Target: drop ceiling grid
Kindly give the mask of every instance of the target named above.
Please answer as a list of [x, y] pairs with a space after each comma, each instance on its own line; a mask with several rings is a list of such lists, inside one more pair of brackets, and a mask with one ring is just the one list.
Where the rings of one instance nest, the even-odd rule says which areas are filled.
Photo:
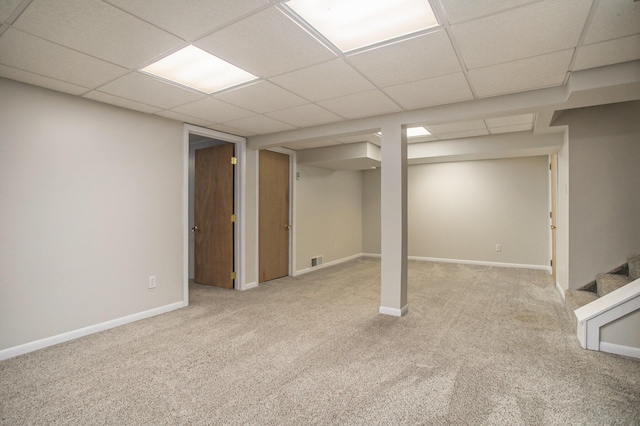
[[10, 27], [0, 38], [0, 62], [5, 65], [83, 87], [87, 89], [98, 86], [128, 73], [127, 69], [98, 59]]
[[259, 77], [266, 78], [330, 60], [337, 57], [314, 38], [277, 9], [272, 7], [251, 16], [195, 42], [194, 45], [219, 57]]
[[640, 33], [640, 2], [628, 0], [600, 0], [597, 6], [594, 16], [584, 40], [584, 44], [591, 44], [595, 43], [632, 35]]
[[249, 117], [257, 114], [256, 113], [234, 105], [229, 104], [220, 100], [209, 97], [205, 97], [196, 101], [178, 106], [171, 109], [171, 111], [193, 117], [206, 120], [218, 124]]
[[[343, 60], [341, 58], [311, 66], [271, 78], [268, 80], [304, 98], [314, 102], [340, 97], [375, 89], [374, 85]], [[331, 84], [323, 84], [330, 81]], [[324, 83], [319, 85], [318, 82]]]
[[34, 0], [12, 26], [18, 29], [115, 64], [132, 69], [154, 57], [181, 46], [184, 41], [106, 3], [96, 0]]
[[267, 81], [259, 81], [236, 90], [232, 90], [218, 95], [212, 95], [216, 98], [226, 102], [261, 114], [289, 108], [307, 103], [308, 101]]
[[441, 29], [436, 31], [385, 46], [348, 56], [347, 61], [380, 88], [421, 80], [432, 77], [460, 72], [461, 68], [446, 31]]
[[592, 0], [575, 0], [549, 1], [539, 2], [517, 9], [461, 24], [452, 26], [452, 30], [465, 62], [469, 70], [500, 64], [576, 47], [588, 15]]
[[[444, 27], [347, 54], [332, 51], [284, 12], [279, 0], [186, 0], [180, 3], [167, 0], [34, 0], [30, 3], [18, 0], [4, 0], [0, 6], [0, 20], [15, 19], [0, 36], [0, 75], [131, 109], [215, 126], [247, 135], [260, 134], [354, 118], [420, 108], [559, 85], [564, 82], [573, 56], [575, 70], [640, 59], [640, 3], [627, 0], [486, 0], [482, 2], [467, 0], [442, 0], [434, 7]], [[161, 82], [134, 70], [187, 44], [187, 40], [258, 76], [258, 82], [209, 96]], [[588, 27], [584, 25], [592, 5], [593, 10]], [[585, 45], [578, 45], [581, 34]]]
[[21, 2], [21, 0], [3, 0], [0, 4], [0, 24], [6, 20], [10, 17]]
[[183, 0], [179, 1], [169, 0], [103, 0], [108, 3], [187, 41], [195, 40], [221, 27], [269, 6], [269, 2], [265, 0]]
[[315, 104], [308, 104], [265, 114], [268, 116], [296, 127], [308, 127], [335, 122], [342, 121], [343, 118]]

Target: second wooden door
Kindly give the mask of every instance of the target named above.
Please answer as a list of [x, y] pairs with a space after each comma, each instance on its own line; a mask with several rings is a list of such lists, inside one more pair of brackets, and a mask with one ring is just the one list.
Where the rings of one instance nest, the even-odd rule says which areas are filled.
[[259, 283], [288, 275], [289, 271], [289, 236], [291, 229], [289, 218], [289, 156], [284, 154], [264, 150], [259, 152]]

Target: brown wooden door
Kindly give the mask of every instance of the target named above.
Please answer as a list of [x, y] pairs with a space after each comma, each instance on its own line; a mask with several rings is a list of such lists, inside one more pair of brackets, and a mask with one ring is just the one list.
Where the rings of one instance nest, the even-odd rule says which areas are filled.
[[234, 151], [234, 144], [225, 144], [195, 151], [195, 160], [194, 237], [195, 248], [194, 253], [194, 261], [195, 265], [194, 276], [195, 282], [229, 289], [233, 289], [233, 224], [232, 220], [234, 195], [233, 184], [233, 166], [231, 162]]
[[553, 279], [556, 279], [557, 271], [556, 244], [557, 202], [557, 155], [553, 153], [550, 157], [551, 203], [550, 221], [551, 225], [551, 261], [552, 275]]
[[289, 221], [289, 156], [284, 154], [264, 150], [259, 152], [259, 283], [288, 275], [289, 267], [289, 236], [291, 227]]

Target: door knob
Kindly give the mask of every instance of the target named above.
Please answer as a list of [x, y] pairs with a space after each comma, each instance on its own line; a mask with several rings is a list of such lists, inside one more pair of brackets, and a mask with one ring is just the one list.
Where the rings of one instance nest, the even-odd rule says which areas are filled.
[[291, 230], [291, 226], [287, 224], [287, 225], [284, 226], [287, 231]]
[[199, 227], [197, 225], [191, 228], [191, 232], [194, 232], [199, 231]]
[[555, 225], [551, 225], [550, 228], [553, 230], [557, 228]]

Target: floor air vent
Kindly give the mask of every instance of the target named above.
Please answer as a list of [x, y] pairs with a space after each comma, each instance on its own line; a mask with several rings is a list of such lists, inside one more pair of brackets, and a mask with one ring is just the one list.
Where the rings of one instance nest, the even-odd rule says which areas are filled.
[[323, 257], [322, 256], [318, 256], [316, 257], [312, 257], [311, 260], [311, 267], [316, 267], [322, 265], [323, 261]]

